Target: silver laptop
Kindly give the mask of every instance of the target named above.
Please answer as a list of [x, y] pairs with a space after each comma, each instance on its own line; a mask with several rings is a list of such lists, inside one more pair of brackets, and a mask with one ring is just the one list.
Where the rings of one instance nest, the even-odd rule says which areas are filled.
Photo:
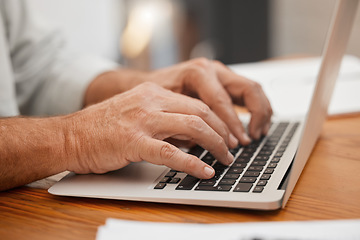
[[323, 52], [322, 62], [311, 104], [306, 118], [299, 121], [282, 121], [273, 123], [267, 136], [247, 146], [240, 146], [231, 150], [235, 157], [234, 163], [228, 167], [221, 165], [210, 153], [198, 146], [189, 150], [189, 154], [193, 154], [214, 167], [216, 173], [214, 178], [207, 180], [201, 180], [181, 172], [176, 171], [163, 166], [153, 165], [147, 162], [135, 163], [116, 171], [100, 175], [96, 174], [78, 175], [71, 173], [48, 190], [51, 194], [67, 196], [85, 197], [169, 203], [199, 205], [254, 209], [269, 210], [284, 207], [308, 159], [320, 133], [327, 114], [327, 110], [341, 63], [350, 34], [359, 0], [339, 0], [332, 18]]

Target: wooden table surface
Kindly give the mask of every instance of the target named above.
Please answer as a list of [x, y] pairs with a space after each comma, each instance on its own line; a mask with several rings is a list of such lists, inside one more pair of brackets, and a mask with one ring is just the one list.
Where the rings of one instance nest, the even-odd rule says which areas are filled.
[[360, 114], [330, 118], [325, 124], [320, 138], [285, 209], [274, 211], [252, 211], [248, 210], [152, 203], [110, 200], [63, 197], [53, 196], [45, 190], [23, 187], [0, 193], [0, 239], [95, 239], [97, 228], [105, 223], [106, 219], [110, 217], [119, 219], [149, 221], [195, 223], [215, 223], [238, 222], [304, 220], [337, 219], [347, 219], [360, 218]]

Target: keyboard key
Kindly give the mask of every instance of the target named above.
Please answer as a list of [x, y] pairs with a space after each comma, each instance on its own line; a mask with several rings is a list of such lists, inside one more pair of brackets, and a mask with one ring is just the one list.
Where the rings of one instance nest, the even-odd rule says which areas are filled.
[[271, 163], [278, 163], [279, 162], [281, 158], [277, 157], [273, 157], [271, 161]]
[[279, 143], [275, 141], [269, 141], [265, 143], [264, 146], [269, 147], [274, 147]]
[[230, 179], [223, 179], [217, 184], [220, 185], [231, 185], [235, 184], [236, 180]]
[[245, 172], [243, 176], [246, 177], [258, 177], [260, 174], [260, 172], [252, 171], [249, 171]]
[[216, 182], [216, 180], [214, 179], [204, 179], [200, 181], [199, 184], [200, 185], [214, 186]]
[[252, 153], [253, 154], [256, 150], [256, 148], [254, 147], [245, 147], [243, 150], [244, 153]]
[[167, 183], [159, 183], [153, 188], [156, 189], [161, 189], [165, 188], [166, 184]]
[[264, 156], [266, 155], [260, 156], [259, 155], [255, 157], [255, 160], [260, 161], [265, 161], [269, 159], [269, 156]]
[[236, 174], [241, 174], [243, 170], [243, 168], [235, 168], [231, 167], [227, 172], [227, 173]]
[[288, 143], [283, 143], [279, 146], [282, 147], [286, 148], [288, 145]]
[[262, 186], [255, 186], [254, 190], [252, 191], [255, 193], [261, 193], [263, 191], [264, 187]]
[[176, 190], [191, 190], [199, 180], [199, 179], [194, 177], [190, 175], [187, 175], [180, 183], [176, 188]]
[[255, 177], [243, 177], [240, 179], [240, 183], [253, 183], [258, 179]]
[[235, 192], [249, 192], [253, 185], [252, 183], [238, 183], [235, 188], [234, 191]]
[[173, 178], [167, 183], [174, 184], [178, 183], [181, 179], [179, 178]]
[[251, 152], [242, 152], [239, 157], [249, 159], [253, 156], [253, 153]]
[[213, 178], [211, 178], [211, 180], [215, 180], [215, 181], [219, 179], [220, 179], [220, 178], [222, 174], [222, 173], [215, 172], [215, 174]]
[[237, 159], [236, 157], [235, 163], [248, 163], [250, 160], [250, 158], [248, 158], [238, 157]]
[[281, 153], [285, 152], [286, 148], [287, 147], [279, 147], [277, 150], [277, 152], [283, 152]]
[[274, 168], [268, 168], [263, 172], [266, 174], [272, 174], [274, 172]]
[[188, 153], [195, 156], [199, 158], [204, 151], [204, 149], [198, 145], [190, 149]]
[[266, 180], [260, 180], [257, 184], [257, 186], [265, 186], [266, 185], [268, 181]]
[[269, 180], [271, 176], [270, 174], [263, 174], [260, 179], [261, 180]]
[[276, 148], [272, 146], [270, 146], [272, 147], [268, 146], [264, 146], [262, 149], [262, 150], [267, 151], [271, 151], [271, 152]]
[[233, 163], [231, 167], [238, 168], [245, 168], [247, 165], [247, 163], [235, 163], [237, 162]]
[[276, 168], [277, 164], [278, 163], [270, 163], [268, 166], [268, 168]]
[[258, 156], [270, 156], [272, 153], [272, 151], [264, 150], [262, 149], [258, 154]]
[[200, 185], [196, 187], [195, 190], [206, 191], [230, 191], [231, 187], [230, 185], [219, 185], [215, 187], [213, 186]]
[[251, 165], [252, 166], [265, 166], [266, 165], [266, 161], [253, 161]]
[[209, 153], [207, 153], [201, 160], [208, 164], [209, 165], [210, 165], [214, 162], [215, 158]]
[[169, 172], [164, 176], [167, 177], [173, 177], [178, 173], [171, 171]]
[[238, 179], [240, 175], [241, 174], [234, 174], [226, 173], [223, 178], [224, 179]]
[[229, 166], [224, 165], [219, 162], [216, 162], [213, 166], [213, 167], [215, 171], [218, 170], [223, 170], [227, 168]]
[[263, 166], [249, 166], [250, 167], [246, 170], [248, 171], [257, 171], [261, 172], [263, 170]]
[[233, 155], [235, 156], [239, 150], [239, 148], [233, 148], [235, 149], [230, 149], [229, 152]]
[[283, 153], [282, 152], [278, 152], [273, 156], [276, 157], [282, 157]]
[[165, 177], [161, 179], [160, 182], [161, 183], [166, 183], [170, 181], [170, 178], [169, 177]]

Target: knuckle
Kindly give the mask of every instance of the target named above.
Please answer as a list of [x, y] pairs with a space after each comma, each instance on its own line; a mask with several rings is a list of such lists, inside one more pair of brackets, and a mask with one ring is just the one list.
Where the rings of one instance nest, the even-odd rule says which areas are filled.
[[200, 67], [196, 65], [189, 65], [184, 71], [183, 73], [185, 77], [185, 78], [194, 79], [199, 79], [197, 78], [203, 74], [203, 69]]
[[158, 94], [158, 92], [161, 88], [160, 86], [155, 83], [149, 82], [145, 82], [138, 85], [138, 87], [142, 95], [147, 96], [152, 96]]
[[262, 89], [261, 83], [260, 85], [259, 83], [255, 81], [249, 80], [248, 82], [248, 86], [253, 90], [257, 91], [261, 91]]
[[203, 131], [204, 127], [204, 122], [200, 117], [193, 115], [187, 117], [187, 123], [188, 127], [189, 127], [194, 130], [198, 132], [199, 132]]
[[223, 65], [223, 63], [218, 60], [213, 60], [212, 62], [217, 65]]
[[150, 119], [152, 119], [153, 112], [152, 112], [148, 109], [144, 107], [140, 106], [134, 111], [134, 112], [133, 116], [132, 116], [134, 120], [137, 119], [141, 121], [147, 122]]
[[230, 131], [226, 124], [224, 123], [222, 123], [222, 127], [221, 132], [222, 130], [221, 135], [224, 137], [228, 137], [230, 133]]
[[198, 161], [194, 160], [194, 158], [190, 156], [188, 156], [188, 157], [184, 159], [183, 171], [187, 171], [187, 173], [190, 169], [190, 171], [195, 169], [197, 164], [195, 163]]
[[219, 89], [217, 96], [214, 100], [215, 100], [215, 104], [221, 106], [225, 105], [226, 106], [232, 103], [231, 97], [227, 94], [225, 94], [221, 91]]
[[201, 58], [197, 58], [191, 61], [193, 62], [193, 63], [198, 66], [203, 68], [207, 68], [210, 64], [210, 62], [207, 58], [203, 57], [199, 57]]
[[252, 114], [258, 117], [259, 118], [267, 118], [269, 115], [268, 111], [267, 111], [264, 109], [260, 107], [258, 107], [252, 111]]
[[166, 90], [160, 86], [155, 83], [147, 82], [141, 84], [137, 87], [137, 92], [135, 92], [135, 99], [136, 99], [144, 104], [155, 102], [162, 98], [168, 94], [167, 90]]
[[198, 99], [199, 103], [199, 108], [198, 106], [199, 115], [204, 118], [205, 118], [209, 116], [211, 111], [209, 106], [203, 103], [199, 100]]
[[224, 156], [224, 155], [226, 156], [228, 149], [224, 139], [222, 137], [218, 136], [216, 140], [215, 139], [212, 146], [208, 148], [209, 151], [214, 153], [218, 153], [218, 157], [220, 155]]
[[142, 88], [149, 89], [156, 88], [158, 85], [152, 82], [143, 82], [145, 83], [142, 83], [138, 86], [144, 87]]
[[270, 119], [273, 114], [273, 110], [271, 106], [269, 106], [269, 108], [268, 113]]
[[134, 91], [136, 91], [136, 96], [145, 96], [150, 95], [150, 92], [152, 91], [148, 91], [152, 89], [152, 85], [149, 83], [145, 82], [140, 84], [134, 88]]
[[177, 148], [173, 147], [169, 144], [166, 143], [162, 145], [160, 149], [160, 158], [163, 159], [167, 159], [167, 160], [171, 159], [176, 155], [177, 151], [180, 151]]
[[222, 137], [219, 137], [216, 144], [216, 147], [220, 147], [220, 149], [221, 149], [225, 152], [227, 152], [227, 149], [225, 141]]

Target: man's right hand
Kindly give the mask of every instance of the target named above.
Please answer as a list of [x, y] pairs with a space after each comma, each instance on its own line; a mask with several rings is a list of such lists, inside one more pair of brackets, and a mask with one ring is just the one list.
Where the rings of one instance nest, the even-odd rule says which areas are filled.
[[72, 115], [68, 118], [69, 122], [66, 129], [66, 148], [69, 155], [68, 170], [78, 173], [103, 173], [121, 168], [132, 162], [138, 162], [144, 160], [157, 165], [165, 165], [173, 169], [185, 172], [199, 178], [211, 178], [214, 174], [214, 170], [195, 156], [185, 153], [163, 139], [171, 138], [182, 140], [191, 140], [208, 150], [223, 164], [228, 165], [234, 160], [228, 149], [236, 146], [237, 141], [226, 125], [206, 104], [199, 100], [167, 90], [153, 83], [144, 83], [124, 93], [115, 96], [103, 102], [94, 105]]

